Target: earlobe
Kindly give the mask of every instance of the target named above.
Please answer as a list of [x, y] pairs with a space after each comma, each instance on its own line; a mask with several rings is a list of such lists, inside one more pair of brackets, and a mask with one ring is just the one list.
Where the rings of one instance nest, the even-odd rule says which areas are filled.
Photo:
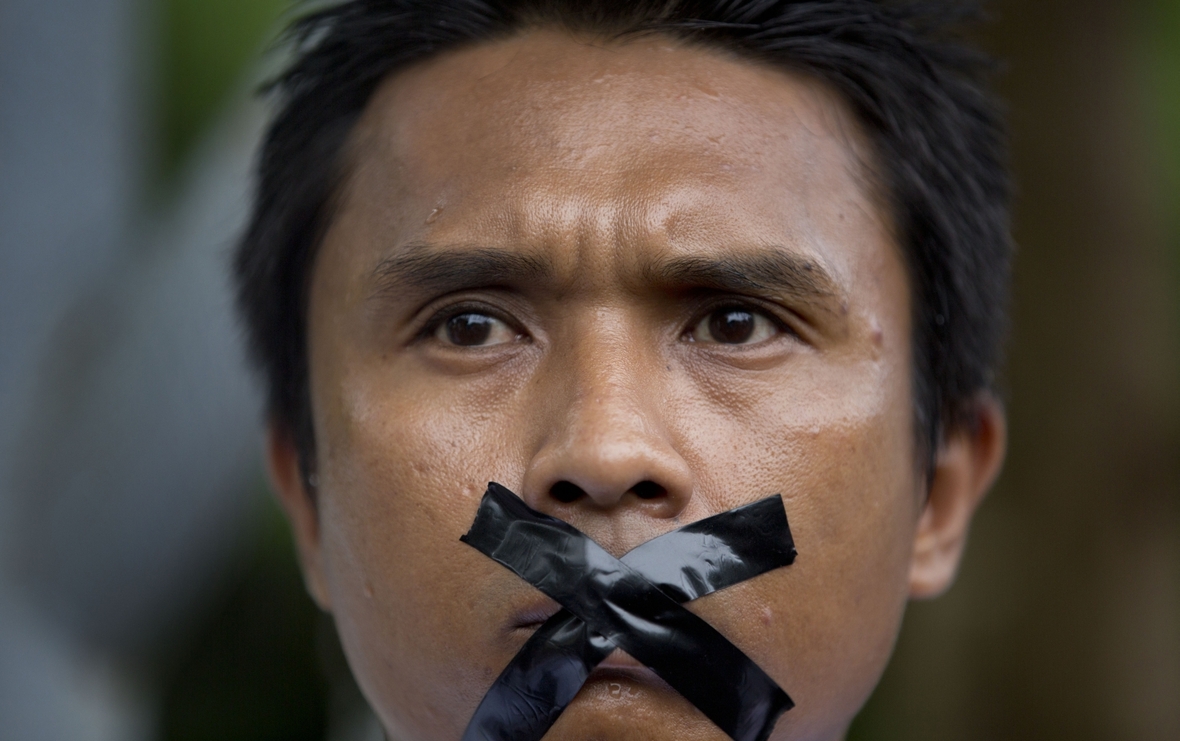
[[298, 450], [291, 435], [275, 423], [268, 425], [267, 442], [267, 469], [272, 488], [291, 526], [307, 590], [321, 609], [330, 612], [330, 603], [323, 567], [319, 517], [315, 502], [305, 483]]
[[976, 425], [955, 430], [947, 436], [938, 453], [929, 487], [929, 494], [917, 526], [910, 572], [910, 597], [916, 599], [936, 597], [953, 583], [965, 546], [972, 517], [1000, 471], [1006, 450], [1006, 422], [1003, 408], [997, 399], [989, 394], [978, 399]]

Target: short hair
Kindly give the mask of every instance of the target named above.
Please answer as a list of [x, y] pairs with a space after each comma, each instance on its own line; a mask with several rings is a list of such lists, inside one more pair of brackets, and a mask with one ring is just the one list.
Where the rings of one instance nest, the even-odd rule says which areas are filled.
[[962, 20], [978, 15], [963, 4], [900, 3], [869, 0], [345, 0], [307, 13], [290, 26], [295, 59], [269, 86], [278, 104], [260, 149], [252, 213], [234, 263], [238, 305], [245, 323], [252, 358], [265, 378], [269, 419], [294, 437], [305, 476], [313, 469], [315, 449], [310, 407], [307, 336], [308, 278], [347, 170], [346, 141], [377, 87], [392, 74], [451, 49], [506, 38], [532, 27], [551, 27], [610, 39], [652, 33], [734, 53], [751, 61], [805, 74], [830, 86], [849, 103], [872, 149], [870, 168], [886, 215], [903, 255], [911, 289], [914, 414], [918, 462], [929, 472], [945, 431], [971, 423], [979, 394], [993, 389], [1006, 332], [1011, 253], [1006, 129], [1003, 114], [984, 83], [990, 62], [954, 35]]

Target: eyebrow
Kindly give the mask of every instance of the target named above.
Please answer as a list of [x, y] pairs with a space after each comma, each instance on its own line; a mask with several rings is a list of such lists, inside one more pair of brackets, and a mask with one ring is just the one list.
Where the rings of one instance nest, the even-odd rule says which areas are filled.
[[[541, 257], [498, 248], [432, 245], [416, 242], [401, 249], [398, 255], [385, 258], [373, 269], [373, 299], [409, 293], [439, 295], [478, 288], [535, 286], [553, 278], [553, 267]], [[674, 291], [712, 291], [726, 293], [771, 293], [789, 296], [820, 306], [829, 305], [832, 299], [843, 295], [837, 282], [819, 263], [775, 246], [751, 252], [713, 256], [682, 256], [647, 264], [643, 270], [644, 280]]]
[[720, 255], [715, 257], [691, 256], [673, 258], [647, 267], [645, 271], [647, 279], [661, 284], [689, 289], [703, 289], [720, 292], [749, 293], [769, 292], [787, 295], [813, 303], [824, 304], [844, 294], [837, 281], [818, 263], [782, 248], [766, 248], [753, 253]]
[[547, 262], [536, 257], [506, 250], [491, 248], [443, 248], [421, 244], [412, 244], [401, 250], [401, 254], [384, 259], [372, 271], [374, 297], [394, 295], [407, 291], [436, 294], [442, 294], [477, 288], [525, 285], [546, 279], [552, 272]]

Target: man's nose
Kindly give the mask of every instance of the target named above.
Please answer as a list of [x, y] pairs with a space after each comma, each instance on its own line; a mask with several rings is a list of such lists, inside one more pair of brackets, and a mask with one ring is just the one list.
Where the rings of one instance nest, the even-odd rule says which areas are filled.
[[617, 345], [585, 349], [550, 377], [558, 379], [544, 408], [546, 434], [525, 475], [522, 496], [533, 507], [546, 512], [564, 503], [607, 510], [637, 506], [652, 517], [673, 518], [685, 509], [693, 493], [694, 478], [687, 462], [681, 455], [668, 424], [665, 394], [667, 383], [662, 362], [645, 362], [640, 351], [630, 353]]

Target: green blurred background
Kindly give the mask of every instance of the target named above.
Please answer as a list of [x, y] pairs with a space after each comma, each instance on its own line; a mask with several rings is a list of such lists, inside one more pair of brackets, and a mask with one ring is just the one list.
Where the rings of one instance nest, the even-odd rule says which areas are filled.
[[[980, 31], [980, 44], [1006, 61], [997, 86], [1010, 105], [1018, 196], [1015, 314], [1007, 378], [1012, 449], [1004, 476], [979, 516], [958, 585], [941, 600], [913, 605], [885, 678], [854, 727], [849, 739], [1180, 739], [1180, 171], [1180, 0], [1008, 0], [992, 4], [994, 21]], [[341, 705], [358, 702], [330, 625], [304, 595], [284, 523], [272, 506], [188, 636], [158, 658], [164, 737], [175, 741], [324, 739]], [[157, 3], [155, 69], [156, 185], [167, 192], [211, 124], [258, 79], [259, 61], [287, 8], [286, 0], [150, 0]]]

